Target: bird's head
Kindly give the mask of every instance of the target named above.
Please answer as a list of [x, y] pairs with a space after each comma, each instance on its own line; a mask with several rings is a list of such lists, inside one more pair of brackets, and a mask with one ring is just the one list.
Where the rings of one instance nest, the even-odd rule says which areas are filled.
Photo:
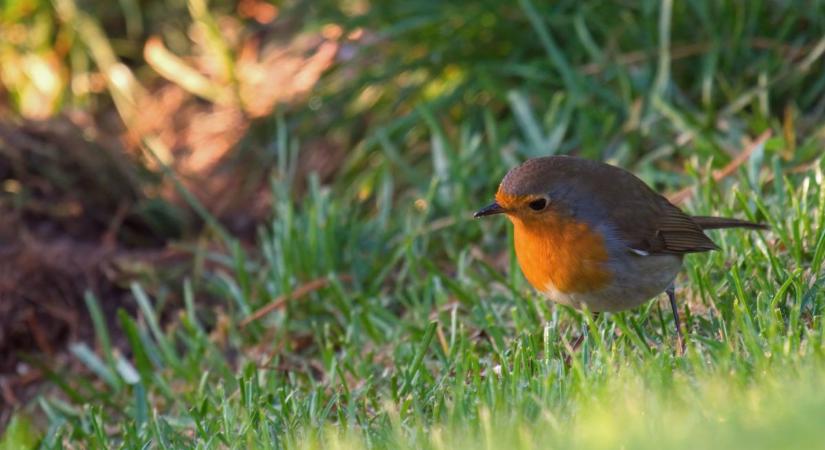
[[568, 209], [566, 202], [568, 196], [563, 194], [568, 190], [563, 187], [564, 176], [558, 176], [558, 169], [551, 159], [545, 158], [536, 158], [528, 161], [510, 170], [505, 176], [500, 184], [493, 203], [475, 212], [474, 217], [478, 218], [498, 214], [505, 214], [513, 223], [528, 224], [545, 222], [557, 217]]

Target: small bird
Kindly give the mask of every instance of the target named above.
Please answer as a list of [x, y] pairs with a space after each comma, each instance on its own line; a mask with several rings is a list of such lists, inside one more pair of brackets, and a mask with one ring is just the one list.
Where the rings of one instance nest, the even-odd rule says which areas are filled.
[[684, 254], [719, 249], [703, 230], [738, 227], [767, 230], [765, 225], [737, 219], [688, 215], [628, 171], [608, 164], [570, 156], [552, 156], [531, 159], [509, 171], [500, 184], [493, 203], [475, 212], [474, 218], [504, 213], [513, 224], [515, 252], [522, 271], [530, 284], [553, 301], [579, 309], [585, 307], [592, 312], [613, 312], [634, 308], [664, 292], [668, 295], [673, 313], [680, 354], [685, 350], [673, 282], [682, 265]]

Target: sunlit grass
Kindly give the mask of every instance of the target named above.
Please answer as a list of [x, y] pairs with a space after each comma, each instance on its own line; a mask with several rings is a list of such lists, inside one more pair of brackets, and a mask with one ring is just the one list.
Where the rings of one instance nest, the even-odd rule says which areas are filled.
[[[438, 181], [416, 202], [381, 203], [371, 211], [316, 185], [297, 206], [276, 181], [276, 218], [260, 234], [258, 257], [236, 251], [234, 258], [204, 255], [222, 266], [183, 291], [185, 310], [164, 330], [153, 306], [157, 301], [134, 284], [140, 318], [119, 315], [133, 354], [126, 359], [108, 345], [104, 326], [98, 326], [101, 357], [80, 346], [73, 351], [93, 372], [93, 386], [72, 377], [63, 384], [75, 405], [44, 398], [40, 402], [51, 422], [46, 444], [68, 437], [90, 445], [140, 447], [149, 442], [163, 447], [342, 448], [544, 448], [686, 447], [714, 445], [772, 448], [818, 443], [817, 418], [825, 414], [822, 305], [822, 264], [825, 251], [825, 192], [820, 188], [821, 164], [770, 183], [771, 170], [758, 171], [757, 190], [749, 187], [746, 173], [723, 185], [703, 184], [687, 208], [698, 212], [748, 217], [772, 224], [771, 233], [735, 230], [713, 233], [721, 251], [689, 257], [677, 291], [687, 311], [688, 353], [675, 357], [670, 312], [664, 302], [655, 301], [635, 311], [589, 319], [576, 312], [551, 305], [533, 293], [512, 264], [491, 266], [487, 261], [507, 246], [507, 226], [503, 223], [471, 221], [465, 205], [443, 229], [430, 211], [444, 194]], [[329, 281], [243, 328], [240, 321], [272, 299], [320, 277]], [[203, 310], [194, 291], [216, 292], [226, 302], [217, 310]], [[569, 342], [585, 329], [588, 338], [570, 358]]]

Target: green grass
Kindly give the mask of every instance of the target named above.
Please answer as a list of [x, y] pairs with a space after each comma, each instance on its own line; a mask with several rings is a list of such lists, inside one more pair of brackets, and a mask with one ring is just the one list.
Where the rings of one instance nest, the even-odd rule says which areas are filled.
[[[121, 314], [120, 324], [130, 338], [132, 358], [124, 358], [110, 348], [104, 326], [97, 327], [102, 357], [76, 347], [75, 352], [95, 374], [92, 381], [67, 380], [74, 405], [45, 398], [39, 401], [51, 421], [44, 443], [47, 448], [67, 438], [91, 447], [223, 448], [311, 448], [332, 446], [382, 448], [543, 448], [548, 445], [579, 448], [732, 446], [769, 448], [815, 445], [825, 405], [822, 266], [825, 255], [825, 203], [821, 161], [810, 170], [768, 182], [769, 170], [760, 171], [752, 188], [745, 170], [737, 181], [720, 186], [704, 180], [690, 209], [697, 212], [749, 217], [769, 222], [774, 230], [763, 234], [734, 230], [712, 234], [723, 249], [712, 254], [689, 256], [678, 294], [690, 300], [688, 355], [674, 357], [671, 318], [664, 299], [635, 311], [586, 321], [580, 313], [551, 305], [534, 294], [514, 267], [500, 272], [479, 256], [508, 249], [505, 221], [472, 221], [466, 203], [456, 209], [452, 224], [433, 214], [439, 198], [457, 195], [437, 181], [418, 201], [381, 201], [370, 211], [328, 189], [313, 188], [297, 207], [276, 181], [276, 218], [260, 233], [260, 257], [205, 255], [224, 268], [196, 283], [183, 286], [184, 312], [163, 330], [153, 305], [159, 302], [134, 284], [141, 320]], [[287, 303], [285, 308], [241, 330], [238, 322], [267, 300], [323, 275], [332, 278], [328, 287]], [[199, 308], [192, 292], [206, 289], [226, 299], [216, 312]], [[588, 337], [569, 363], [564, 363], [568, 342], [586, 328]], [[224, 324], [210, 335], [203, 323]], [[773, 167], [783, 170], [782, 160], [773, 157]]]
[[[87, 298], [98, 339], [96, 348], [75, 344], [71, 353], [88, 367], [87, 374], [52, 374], [65, 395], [40, 397], [37, 406], [48, 417], [41, 444], [48, 449], [69, 441], [82, 448], [620, 448], [804, 448], [821, 446], [821, 423], [825, 415], [825, 274], [825, 191], [823, 187], [823, 108], [822, 14], [805, 14], [788, 5], [703, 1], [673, 4], [672, 16], [656, 2], [644, 2], [637, 8], [581, 2], [552, 7], [523, 1], [500, 12], [522, 26], [504, 33], [499, 67], [446, 41], [432, 29], [438, 18], [461, 15], [430, 2], [415, 3], [421, 10], [377, 8], [361, 24], [389, 31], [398, 47], [378, 48], [396, 57], [418, 40], [453, 55], [461, 83], [452, 84], [446, 67], [398, 58], [382, 72], [363, 70], [385, 94], [375, 105], [380, 120], [353, 147], [335, 182], [323, 187], [312, 177], [306, 195], [298, 196], [291, 188], [301, 141], [313, 138], [313, 111], [291, 111], [262, 127], [280, 166], [272, 182], [273, 212], [251, 252], [219, 230], [212, 250], [197, 249], [200, 270], [175, 292], [132, 285], [138, 316], [119, 313], [117, 325], [129, 341], [126, 354], [113, 345], [96, 298]], [[531, 290], [515, 264], [506, 220], [472, 221], [471, 211], [489, 202], [504, 171], [531, 155], [574, 152], [626, 166], [663, 191], [699, 185], [686, 209], [693, 213], [743, 217], [770, 223], [770, 233], [731, 230], [711, 233], [720, 251], [688, 257], [677, 290], [688, 333], [688, 354], [676, 358], [670, 309], [663, 298], [631, 312], [590, 317], [549, 303]], [[755, 137], [766, 129], [774, 133], [733, 176], [716, 183], [710, 175], [743, 149], [743, 136]], [[319, 89], [331, 112], [317, 123], [333, 128], [338, 115], [359, 90], [337, 85], [337, 71]], [[328, 283], [244, 328], [240, 323], [260, 307], [321, 277]], [[422, 84], [405, 90], [395, 77], [419, 64], [431, 67]], [[754, 46], [760, 37], [801, 49], [800, 56]], [[708, 44], [690, 58], [671, 54], [671, 49], [694, 41]], [[619, 62], [618, 51], [643, 50], [642, 62]], [[586, 340], [570, 358], [569, 343], [585, 330]], [[592, 62], [603, 68], [590, 76], [581, 67]], [[488, 101], [474, 96], [489, 89]]]
[[[454, 225], [432, 231], [427, 228], [437, 219], [407, 202], [365, 215], [325, 189], [314, 188], [298, 208], [283, 194], [276, 209], [278, 216], [260, 235], [261, 257], [205, 255], [224, 267], [193, 287], [221, 293], [225, 301], [216, 312], [199, 307], [191, 283], [183, 286], [184, 311], [164, 330], [152, 299], [137, 285], [132, 286], [140, 308], [140, 320], [121, 314], [120, 323], [130, 340], [132, 355], [126, 359], [108, 346], [105, 328], [98, 327], [102, 356], [75, 346], [74, 353], [89, 366], [93, 378], [69, 379], [64, 386], [75, 400], [71, 404], [48, 398], [39, 400], [51, 423], [43, 442], [48, 448], [68, 438], [89, 447], [228, 448], [527, 448], [704, 447], [708, 446], [769, 448], [810, 447], [820, 442], [819, 427], [825, 412], [825, 348], [822, 263], [825, 252], [825, 190], [821, 189], [822, 162], [813, 169], [767, 184], [761, 172], [758, 192], [749, 187], [746, 174], [724, 188], [705, 182], [690, 210], [763, 219], [774, 227], [770, 234], [731, 230], [712, 235], [723, 249], [713, 254], [689, 256], [679, 290], [683, 306], [687, 303], [688, 351], [684, 357], [674, 357], [671, 315], [664, 298], [636, 311], [587, 320], [577, 312], [548, 304], [532, 292], [515, 268], [499, 272], [480, 257], [508, 247], [504, 221], [472, 221], [464, 210]], [[241, 330], [238, 323], [265, 300], [322, 275], [333, 281], [305, 298], [288, 301], [285, 308]], [[567, 344], [585, 327], [588, 338], [567, 363]], [[441, 187], [435, 182], [424, 201], [435, 202]], [[210, 334], [203, 324], [224, 324]]]
[[[67, 438], [91, 447], [226, 448], [445, 448], [644, 447], [744, 446], [764, 448], [807, 447], [819, 442], [818, 428], [825, 413], [822, 266], [825, 255], [825, 190], [821, 189], [822, 162], [811, 169], [769, 182], [770, 170], [760, 171], [752, 188], [746, 172], [723, 187], [704, 180], [690, 211], [748, 217], [771, 223], [770, 234], [733, 230], [712, 234], [721, 251], [689, 257], [678, 289], [683, 306], [687, 297], [688, 354], [674, 357], [671, 316], [663, 298], [637, 311], [586, 320], [577, 312], [549, 304], [531, 291], [516, 268], [493, 268], [484, 260], [508, 248], [506, 221], [472, 221], [468, 203], [458, 205], [451, 224], [433, 213], [441, 197], [448, 203], [456, 191], [437, 181], [416, 201], [383, 199], [372, 210], [317, 184], [297, 206], [277, 181], [275, 218], [259, 235], [260, 256], [204, 254], [222, 268], [183, 288], [184, 311], [164, 330], [154, 306], [159, 302], [134, 284], [141, 319], [119, 315], [134, 353], [127, 359], [110, 348], [104, 327], [98, 326], [101, 356], [75, 346], [75, 353], [92, 370], [93, 378], [69, 379], [65, 386], [75, 401], [70, 404], [47, 398], [39, 400], [51, 423], [43, 444], [49, 448]], [[330, 277], [329, 286], [287, 303], [285, 308], [241, 330], [238, 322], [268, 300], [318, 277]], [[219, 293], [225, 301], [215, 311], [200, 307], [192, 289]], [[566, 364], [567, 344], [585, 327], [588, 339]], [[775, 156], [772, 166], [782, 171], [785, 163]], [[210, 333], [203, 324], [221, 324]]]

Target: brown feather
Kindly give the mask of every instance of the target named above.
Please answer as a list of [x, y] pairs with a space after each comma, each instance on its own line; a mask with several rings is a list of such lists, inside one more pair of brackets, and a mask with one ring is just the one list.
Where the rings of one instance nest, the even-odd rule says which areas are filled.
[[658, 217], [658, 234], [662, 239], [664, 243], [663, 247], [658, 251], [662, 253], [673, 253], [678, 254], [714, 250], [719, 247], [705, 235], [701, 227], [687, 215], [677, 207], [667, 202], [663, 207], [663, 214]]

